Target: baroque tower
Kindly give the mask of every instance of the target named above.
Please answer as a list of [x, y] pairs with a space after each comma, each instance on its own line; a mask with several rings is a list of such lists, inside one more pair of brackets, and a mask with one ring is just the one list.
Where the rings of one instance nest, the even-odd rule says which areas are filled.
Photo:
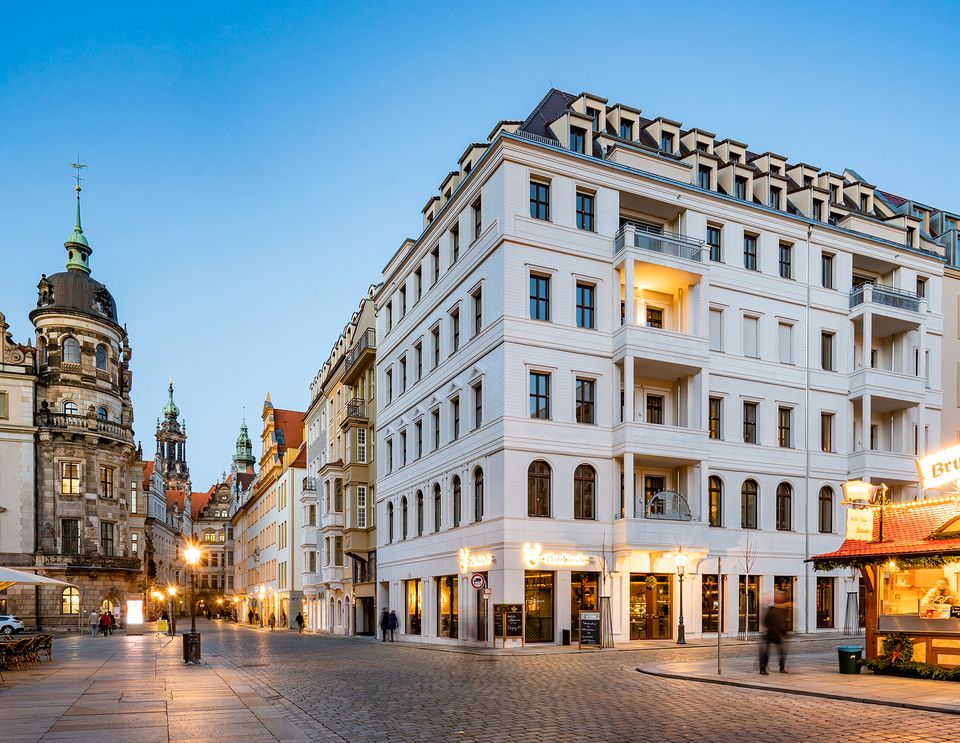
[[174, 490], [190, 494], [191, 488], [189, 470], [186, 461], [186, 442], [187, 436], [185, 422], [179, 420], [179, 409], [175, 403], [172, 378], [168, 386], [168, 399], [163, 409], [163, 420], [157, 422], [156, 438], [157, 446], [157, 455], [166, 490]]

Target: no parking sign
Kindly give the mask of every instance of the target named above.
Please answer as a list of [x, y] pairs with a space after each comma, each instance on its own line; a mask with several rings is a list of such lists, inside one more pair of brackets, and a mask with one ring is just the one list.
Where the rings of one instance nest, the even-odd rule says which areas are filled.
[[481, 573], [472, 573], [470, 580], [470, 585], [475, 589], [479, 591], [485, 588], [486, 584], [486, 580], [485, 576]]

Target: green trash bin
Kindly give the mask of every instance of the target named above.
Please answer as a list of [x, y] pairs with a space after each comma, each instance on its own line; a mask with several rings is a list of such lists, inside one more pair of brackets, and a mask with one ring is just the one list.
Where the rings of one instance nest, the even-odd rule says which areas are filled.
[[839, 672], [842, 674], [859, 674], [861, 669], [859, 662], [862, 658], [864, 648], [860, 646], [837, 646], [839, 666]]

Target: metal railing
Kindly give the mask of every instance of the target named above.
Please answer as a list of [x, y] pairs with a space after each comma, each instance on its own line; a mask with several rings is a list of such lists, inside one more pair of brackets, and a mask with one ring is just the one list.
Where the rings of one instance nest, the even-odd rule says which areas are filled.
[[865, 302], [870, 302], [899, 309], [915, 312], [919, 312], [920, 308], [921, 297], [914, 292], [883, 285], [866, 283], [853, 288], [850, 293], [850, 305], [851, 309]]
[[366, 349], [376, 349], [376, 337], [374, 328], [369, 328], [363, 332], [359, 338], [348, 351], [345, 358], [345, 371], [351, 367]]
[[627, 246], [635, 247], [698, 262], [702, 261], [704, 241], [694, 239], [680, 234], [665, 232], [658, 232], [651, 228], [644, 225], [631, 222], [626, 222], [617, 233], [615, 241], [615, 253], [620, 251]]
[[357, 398], [349, 400], [346, 404], [346, 418], [366, 418], [365, 409], [366, 409], [365, 400]]
[[316, 481], [314, 477], [307, 476], [303, 478], [302, 490], [307, 491], [316, 491]]
[[527, 132], [521, 129], [517, 129], [514, 133], [516, 135], [533, 141], [552, 146], [559, 147], [566, 149], [570, 149], [557, 140], [552, 138], [542, 136]]
[[36, 414], [36, 422], [38, 426], [52, 428], [80, 431], [94, 431], [125, 440], [132, 440], [132, 431], [130, 427], [116, 422], [101, 420], [97, 418], [88, 416], [62, 413], [54, 413], [41, 411]]

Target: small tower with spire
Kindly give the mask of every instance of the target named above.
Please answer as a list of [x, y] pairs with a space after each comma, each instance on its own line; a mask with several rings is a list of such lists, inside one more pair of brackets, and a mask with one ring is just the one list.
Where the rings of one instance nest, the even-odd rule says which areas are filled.
[[248, 434], [247, 426], [244, 418], [240, 428], [240, 432], [236, 442], [236, 449], [233, 461], [236, 472], [242, 472], [253, 473], [256, 461], [252, 452], [252, 443]]
[[83, 232], [81, 224], [80, 196], [81, 192], [81, 180], [80, 171], [87, 166], [77, 161], [70, 166], [76, 170], [76, 184], [75, 188], [76, 194], [76, 220], [73, 232], [64, 244], [68, 254], [68, 260], [66, 266], [67, 270], [79, 270], [88, 274], [91, 272], [89, 261], [92, 250]]
[[187, 436], [185, 426], [179, 419], [179, 409], [174, 400], [174, 391], [172, 379], [168, 383], [168, 399], [163, 409], [163, 421], [158, 421], [156, 434], [157, 446], [157, 457], [167, 490], [177, 490], [189, 493], [191, 489], [189, 470], [186, 461], [185, 445]]

